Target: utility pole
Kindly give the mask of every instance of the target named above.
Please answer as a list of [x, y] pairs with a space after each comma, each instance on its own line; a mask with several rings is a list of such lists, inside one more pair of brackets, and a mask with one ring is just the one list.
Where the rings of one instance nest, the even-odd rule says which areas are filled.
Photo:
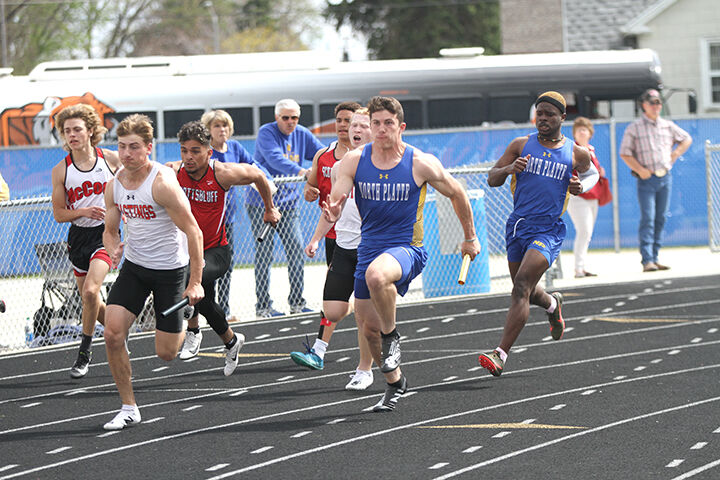
[[210, 15], [213, 28], [214, 51], [215, 55], [220, 53], [220, 41], [219, 22], [217, 14], [214, 8], [214, 3], [210, 0], [206, 0], [203, 4], [208, 10]]
[[8, 66], [7, 51], [7, 36], [6, 25], [5, 4], [5, 0], [0, 0], [0, 49], [2, 66], [3, 68]]

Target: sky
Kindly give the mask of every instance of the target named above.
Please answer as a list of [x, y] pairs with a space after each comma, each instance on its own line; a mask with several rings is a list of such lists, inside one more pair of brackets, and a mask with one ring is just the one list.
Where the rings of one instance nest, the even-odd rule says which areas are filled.
[[[341, 60], [344, 46], [346, 46], [349, 54], [349, 61], [359, 61], [367, 59], [366, 41], [363, 37], [352, 32], [351, 28], [346, 25], [341, 28], [340, 32], [337, 32], [333, 24], [327, 20], [321, 29], [321, 35], [316, 39], [310, 41], [311, 49], [325, 52], [329, 54], [334, 58]], [[326, 0], [312, 0], [315, 5], [321, 10], [326, 4]]]

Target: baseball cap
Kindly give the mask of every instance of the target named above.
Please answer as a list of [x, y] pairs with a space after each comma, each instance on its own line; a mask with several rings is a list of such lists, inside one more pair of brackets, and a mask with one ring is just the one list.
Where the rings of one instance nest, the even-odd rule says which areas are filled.
[[655, 89], [647, 89], [641, 96], [641, 101], [648, 101], [654, 98], [661, 99], [660, 93]]

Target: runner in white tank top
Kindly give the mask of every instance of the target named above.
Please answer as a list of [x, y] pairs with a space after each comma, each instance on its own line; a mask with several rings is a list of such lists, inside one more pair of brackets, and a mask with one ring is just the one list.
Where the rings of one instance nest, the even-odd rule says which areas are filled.
[[[92, 339], [95, 333], [96, 321], [104, 322], [105, 305], [100, 295], [100, 288], [112, 264], [102, 242], [105, 209], [103, 194], [106, 184], [120, 165], [117, 152], [96, 147], [106, 130], [97, 112], [89, 105], [79, 104], [64, 108], [54, 118], [56, 127], [68, 155], [51, 169], [53, 217], [60, 223], [71, 223], [67, 239], [68, 253], [83, 304], [82, 313], [82, 336], [77, 358], [70, 371], [71, 378], [81, 378], [87, 374], [92, 356]], [[38, 325], [34, 335], [38, 337], [49, 333]]]
[[[190, 305], [195, 305], [205, 296], [201, 283], [203, 264], [203, 236], [191, 211], [190, 204], [172, 169], [150, 161], [149, 156], [152, 150], [153, 130], [148, 116], [135, 114], [125, 118], [117, 127], [118, 151], [123, 167], [107, 185], [105, 195], [106, 223], [103, 241], [115, 266], [119, 263], [125, 248], [118, 231], [123, 214], [128, 220], [128, 231], [126, 259], [108, 296], [105, 329], [105, 339], [108, 361], [122, 404], [121, 411], [103, 427], [108, 430], [118, 430], [141, 421], [132, 386], [130, 362], [125, 345], [128, 330], [142, 310], [148, 296], [152, 291], [156, 322], [155, 347], [158, 356], [168, 362], [176, 357], [184, 339], [182, 309], [163, 317], [161, 313], [179, 302], [183, 297], [188, 299]], [[190, 277], [186, 279], [188, 256]]]

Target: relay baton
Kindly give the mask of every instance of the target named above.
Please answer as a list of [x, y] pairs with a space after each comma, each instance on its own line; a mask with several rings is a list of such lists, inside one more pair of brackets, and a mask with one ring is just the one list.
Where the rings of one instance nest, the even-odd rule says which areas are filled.
[[165, 318], [171, 315], [179, 310], [189, 304], [189, 299], [186, 297], [180, 301], [167, 309], [161, 312], [161, 318]]
[[458, 282], [460, 285], [464, 285], [466, 281], [471, 260], [469, 254], [465, 254], [463, 257], [462, 263], [459, 274], [458, 278]]
[[258, 242], [263, 242], [266, 238], [270, 232], [270, 229], [274, 227], [269, 223], [264, 223], [264, 225], [257, 239]]

